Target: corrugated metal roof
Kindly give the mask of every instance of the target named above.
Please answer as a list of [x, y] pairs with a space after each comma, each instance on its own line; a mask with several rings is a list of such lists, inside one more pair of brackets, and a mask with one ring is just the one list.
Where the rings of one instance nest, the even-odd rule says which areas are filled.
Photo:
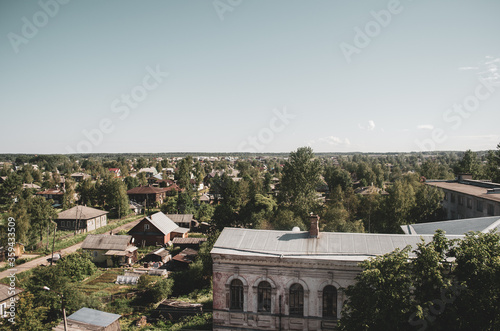
[[[321, 232], [319, 238], [310, 238], [308, 232], [300, 232], [244, 229], [238, 228], [225, 228], [219, 237], [211, 252], [217, 254], [226, 254], [254, 256], [278, 256], [300, 258], [339, 259], [362, 260], [368, 257], [386, 254], [397, 248], [402, 249], [408, 245], [415, 247], [423, 239], [427, 242], [432, 240], [432, 235], [423, 236], [417, 235], [377, 234], [353, 233], [337, 233]], [[447, 236], [453, 238], [458, 238], [463, 236]]]
[[159, 230], [164, 234], [166, 235], [175, 230], [178, 228], [178, 225], [175, 223], [169, 218], [164, 214], [162, 212], [158, 212], [146, 218], [148, 220]]
[[64, 219], [77, 220], [75, 219], [86, 220], [91, 219], [99, 216], [107, 214], [109, 212], [101, 210], [85, 206], [76, 206], [74, 207], [59, 213], [58, 215], [58, 219]]
[[82, 249], [87, 249], [110, 250], [126, 250], [128, 245], [131, 240], [132, 236], [128, 235], [106, 235], [100, 234], [102, 235], [88, 235], [82, 244]]
[[179, 245], [188, 244], [195, 245], [200, 244], [208, 240], [206, 239], [208, 238], [194, 238], [192, 237], [184, 238], [177, 237], [172, 240], [173, 245]]
[[401, 227], [405, 233], [412, 234], [434, 234], [436, 230], [440, 229], [446, 232], [446, 234], [453, 235], [459, 235], [464, 234], [470, 231], [475, 231], [486, 232], [493, 228], [500, 230], [500, 216], [494, 216], [490, 217], [472, 218], [467, 219], [451, 220], [447, 221], [431, 222], [407, 225]]
[[97, 310], [84, 307], [79, 310], [66, 318], [69, 320], [71, 320], [97, 326], [106, 327], [114, 322], [119, 319], [121, 315], [109, 313]]
[[167, 214], [166, 216], [174, 222], [177, 223], [190, 223], [193, 218], [193, 214]]

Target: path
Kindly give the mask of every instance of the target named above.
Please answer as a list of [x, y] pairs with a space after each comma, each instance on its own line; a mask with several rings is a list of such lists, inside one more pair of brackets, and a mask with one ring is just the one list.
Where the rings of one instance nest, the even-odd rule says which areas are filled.
[[[27, 262], [10, 269], [0, 272], [0, 279], [10, 276], [14, 272], [17, 274], [31, 269], [37, 266], [44, 264], [46, 265], [50, 263], [46, 260], [52, 256], [47, 254], [47, 256], [43, 256]], [[129, 223], [123, 225], [112, 230], [114, 234], [122, 230], [128, 230], [138, 224], [142, 218]], [[64, 256], [72, 253], [78, 250], [81, 246], [82, 242], [79, 243], [61, 250], [61, 255]]]

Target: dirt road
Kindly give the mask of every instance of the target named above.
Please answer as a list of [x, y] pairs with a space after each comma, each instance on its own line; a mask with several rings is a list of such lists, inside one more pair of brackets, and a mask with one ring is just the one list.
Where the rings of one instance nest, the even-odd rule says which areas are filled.
[[[30, 261], [7, 270], [0, 272], [0, 279], [11, 276], [13, 273], [17, 274], [31, 269], [35, 267], [43, 264], [48, 265], [47, 259], [51, 257], [51, 255], [46, 255], [48, 256], [43, 256]], [[138, 220], [125, 224], [113, 230], [113, 233], [116, 233], [122, 230], [128, 230], [138, 224], [141, 219], [140, 217]], [[61, 255], [64, 256], [72, 253], [76, 251], [80, 248], [82, 243], [79, 243], [61, 250]]]

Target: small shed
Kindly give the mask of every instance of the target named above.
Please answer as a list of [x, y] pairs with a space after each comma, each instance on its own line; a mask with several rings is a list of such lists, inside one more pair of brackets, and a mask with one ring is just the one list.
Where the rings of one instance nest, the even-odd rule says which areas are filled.
[[[67, 317], [68, 330], [81, 330], [104, 331], [121, 331], [119, 320], [121, 315], [109, 313], [84, 307]], [[52, 330], [59, 331], [64, 331], [64, 320]]]
[[177, 237], [172, 240], [172, 244], [181, 248], [182, 249], [189, 248], [197, 250], [199, 248], [201, 244], [207, 241], [207, 238], [192, 238], [194, 237], [182, 238]]
[[144, 261], [147, 262], [161, 262], [165, 263], [171, 260], [171, 256], [168, 250], [164, 249], [165, 248], [161, 248], [157, 250], [149, 253], [144, 257]]
[[192, 303], [167, 299], [162, 302], [158, 306], [155, 311], [155, 315], [162, 316], [167, 319], [175, 321], [185, 316], [192, 316], [203, 313], [203, 308], [202, 304], [196, 303]]
[[198, 254], [198, 251], [188, 248], [186, 248], [178, 254], [176, 255], [172, 258], [174, 266], [177, 269], [186, 269], [188, 268], [190, 263], [192, 263]]

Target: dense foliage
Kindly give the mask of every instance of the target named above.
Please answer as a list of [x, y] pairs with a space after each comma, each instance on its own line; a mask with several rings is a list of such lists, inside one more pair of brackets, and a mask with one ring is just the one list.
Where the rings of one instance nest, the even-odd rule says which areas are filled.
[[428, 328], [434, 330], [498, 330], [500, 326], [500, 235], [496, 233], [468, 233], [464, 239], [459, 241], [448, 241], [442, 232], [437, 232], [432, 242], [422, 243], [410, 255], [410, 248], [397, 251], [365, 261], [360, 264], [363, 270], [356, 278], [356, 283], [345, 290], [348, 299], [343, 307], [340, 330], [423, 330]]

